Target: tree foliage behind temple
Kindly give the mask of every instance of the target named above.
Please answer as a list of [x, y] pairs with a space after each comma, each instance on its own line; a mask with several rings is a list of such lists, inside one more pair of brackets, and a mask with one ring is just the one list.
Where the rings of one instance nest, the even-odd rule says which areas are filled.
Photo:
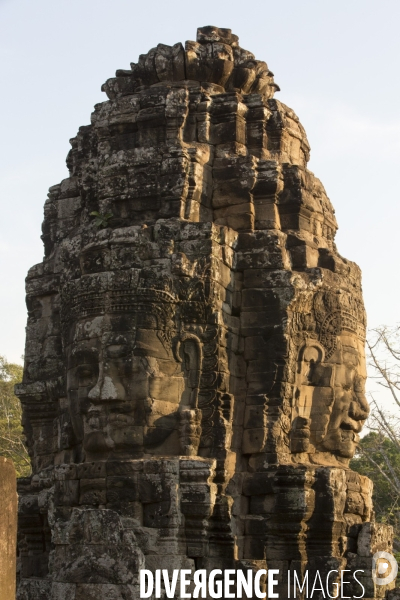
[[400, 551], [400, 489], [398, 485], [400, 478], [400, 450], [390, 439], [376, 432], [371, 432], [362, 439], [356, 457], [351, 461], [350, 466], [353, 470], [370, 478], [374, 485], [373, 498], [376, 515], [376, 520], [393, 526], [394, 534], [395, 550]]
[[4, 456], [13, 460], [18, 477], [29, 475], [31, 469], [30, 462], [27, 450], [24, 444], [24, 439], [21, 422], [21, 416], [22, 414], [20, 400], [14, 395], [14, 386], [21, 381], [22, 377], [23, 367], [17, 364], [7, 362], [5, 356], [0, 356], [0, 455]]
[[[370, 431], [361, 441], [357, 454], [350, 465], [352, 469], [370, 478], [374, 484], [374, 490], [373, 497], [377, 520], [392, 525], [395, 533], [395, 549], [400, 552], [400, 325], [393, 326], [382, 326], [370, 331], [367, 339], [368, 361], [370, 369], [370, 380], [375, 380], [376, 390], [370, 394], [371, 400], [371, 414], [368, 421], [368, 427]], [[379, 390], [384, 391], [384, 396], [376, 394]]]

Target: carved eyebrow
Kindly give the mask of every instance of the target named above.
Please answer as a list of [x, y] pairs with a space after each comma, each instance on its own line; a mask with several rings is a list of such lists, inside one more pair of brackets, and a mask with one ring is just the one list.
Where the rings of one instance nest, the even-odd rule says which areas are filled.
[[121, 345], [128, 344], [129, 342], [128, 338], [124, 335], [120, 333], [112, 333], [111, 331], [105, 339], [106, 346], [111, 345]]
[[106, 354], [111, 358], [115, 357], [116, 358], [120, 357], [121, 356], [126, 356], [131, 350], [130, 346], [126, 343], [112, 343], [107, 345], [106, 350]]
[[344, 355], [345, 354], [348, 354], [358, 359], [359, 361], [360, 356], [358, 351], [350, 347], [344, 347], [342, 351]]
[[97, 373], [98, 369], [96, 368], [96, 364], [84, 363], [86, 364], [80, 364], [76, 366], [76, 373], [80, 375], [84, 374], [93, 373]]
[[358, 349], [351, 345], [343, 344], [342, 345], [343, 350], [351, 352], [358, 354], [359, 353]]
[[82, 348], [71, 354], [70, 367], [75, 367], [82, 364], [92, 364], [98, 361], [99, 356], [99, 352], [97, 348], [88, 348], [84, 349]]

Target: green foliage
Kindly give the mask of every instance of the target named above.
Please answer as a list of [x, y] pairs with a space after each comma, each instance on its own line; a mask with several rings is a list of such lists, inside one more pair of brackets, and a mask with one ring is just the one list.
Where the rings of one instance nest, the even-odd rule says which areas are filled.
[[374, 485], [373, 494], [374, 507], [377, 521], [392, 525], [394, 529], [396, 550], [400, 550], [400, 496], [398, 483], [400, 479], [400, 450], [398, 445], [381, 433], [371, 432], [361, 439], [359, 450], [356, 456], [350, 463], [350, 468], [371, 479]]
[[104, 228], [108, 227], [109, 223], [109, 221], [113, 216], [113, 214], [111, 213], [102, 214], [96, 211], [93, 211], [89, 214], [94, 217], [95, 217], [95, 225], [99, 228]]
[[30, 462], [28, 453], [24, 443], [24, 437], [22, 429], [21, 420], [22, 412], [19, 400], [14, 393], [14, 385], [21, 381], [23, 368], [19, 365], [7, 362], [6, 358], [0, 355], [0, 454], [13, 460], [18, 477], [29, 475], [31, 470]]

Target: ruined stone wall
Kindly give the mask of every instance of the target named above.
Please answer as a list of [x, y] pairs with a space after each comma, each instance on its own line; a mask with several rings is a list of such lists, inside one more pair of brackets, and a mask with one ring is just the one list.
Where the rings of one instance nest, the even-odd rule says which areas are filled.
[[[293, 111], [272, 97], [278, 88], [267, 65], [242, 48], [230, 30], [207, 27], [198, 30], [197, 41], [171, 47], [160, 44], [102, 86], [109, 99], [95, 107], [90, 126], [81, 127], [66, 161], [71, 176], [49, 190], [43, 226], [45, 259], [29, 271], [27, 282], [28, 320], [24, 380], [17, 390], [24, 408], [24, 424], [34, 475], [20, 481], [20, 599], [136, 598], [139, 568], [215, 568], [291, 570], [357, 568], [371, 569], [373, 552], [390, 548], [390, 529], [372, 524], [371, 482], [347, 468], [369, 410], [365, 397], [365, 321], [359, 267], [340, 256], [333, 241], [337, 227], [334, 211], [320, 181], [307, 168], [309, 145], [303, 128]], [[370, 598], [383, 597], [385, 590], [371, 589]], [[104, 221], [98, 228], [93, 211]]]

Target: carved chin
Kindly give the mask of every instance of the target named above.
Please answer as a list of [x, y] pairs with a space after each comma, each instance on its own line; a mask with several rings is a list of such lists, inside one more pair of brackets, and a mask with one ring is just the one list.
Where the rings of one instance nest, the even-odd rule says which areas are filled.
[[338, 428], [339, 429], [328, 432], [322, 443], [323, 448], [339, 456], [346, 458], [353, 458], [359, 440], [359, 436], [352, 430], [347, 430]]

